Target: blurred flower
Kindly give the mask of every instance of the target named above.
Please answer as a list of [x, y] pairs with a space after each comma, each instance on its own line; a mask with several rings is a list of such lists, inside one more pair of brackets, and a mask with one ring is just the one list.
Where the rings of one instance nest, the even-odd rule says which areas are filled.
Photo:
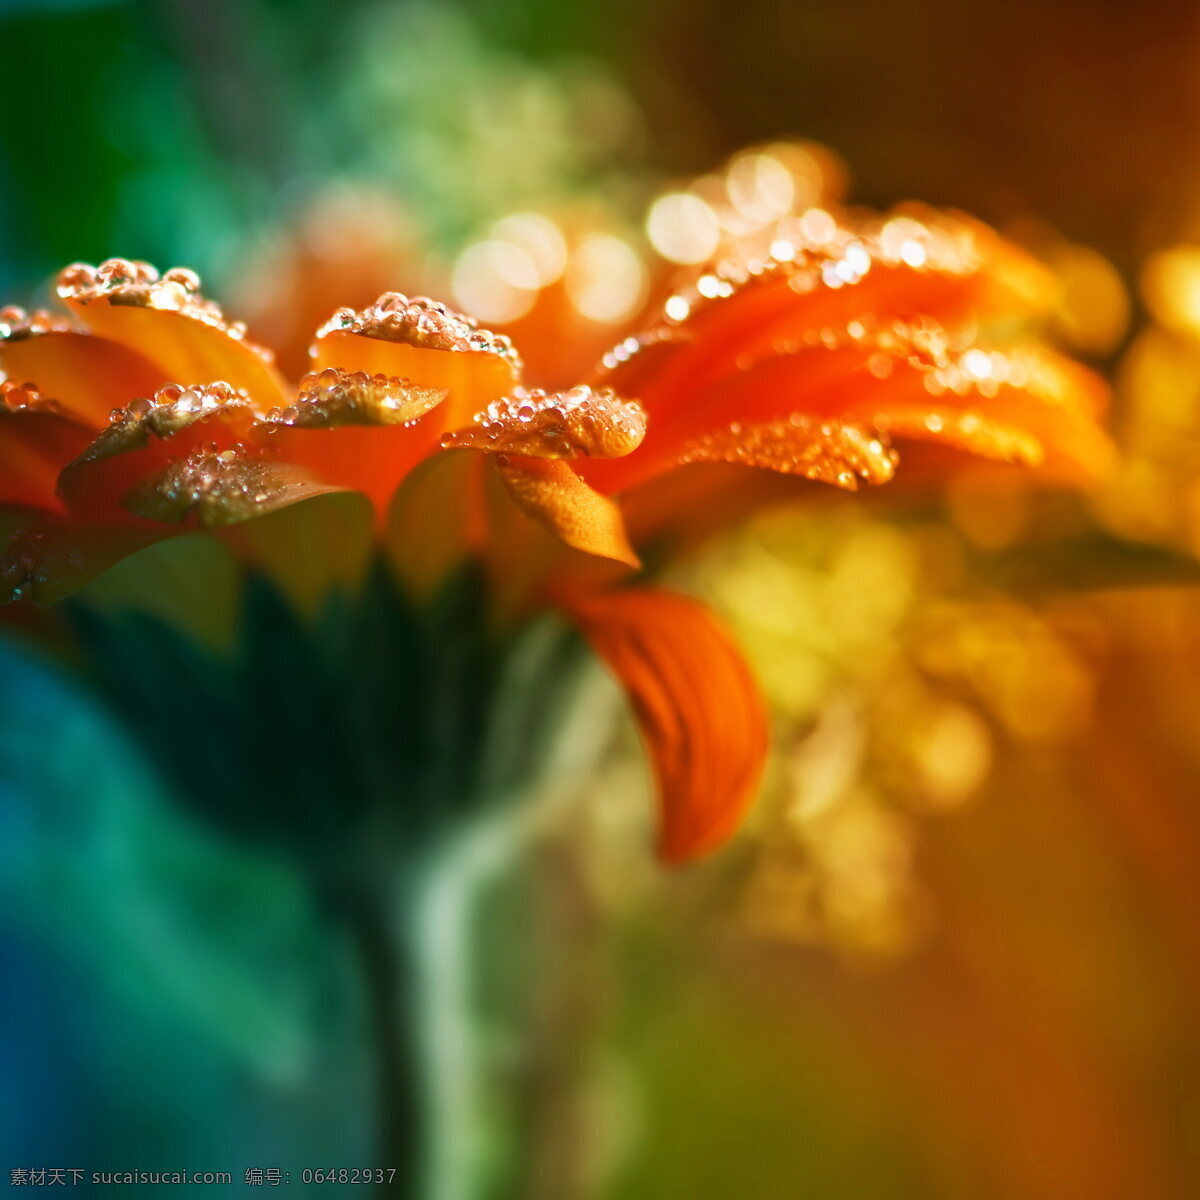
[[456, 299], [464, 308], [492, 322], [522, 346], [530, 379], [545, 387], [567, 387], [579, 379], [614, 342], [625, 335], [645, 308], [650, 277], [649, 263], [635, 237], [614, 214], [601, 207], [576, 205], [508, 214], [490, 224], [455, 257], [450, 281]]
[[324, 186], [307, 199], [293, 224], [277, 230], [257, 251], [242, 254], [231, 288], [233, 305], [243, 314], [252, 337], [272, 346], [279, 367], [290, 379], [306, 373], [313, 332], [336, 307], [364, 308], [379, 295], [400, 283], [408, 290], [431, 291], [438, 274], [430, 261], [431, 245], [419, 220], [389, 193], [376, 187], [342, 181]]

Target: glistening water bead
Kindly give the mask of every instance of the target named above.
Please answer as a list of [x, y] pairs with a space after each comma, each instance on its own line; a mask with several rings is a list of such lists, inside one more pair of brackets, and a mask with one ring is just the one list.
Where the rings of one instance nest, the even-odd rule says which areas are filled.
[[[213, 327], [239, 342], [245, 340], [246, 326], [244, 322], [227, 320], [218, 303], [201, 295], [199, 276], [189, 268], [173, 267], [161, 274], [149, 263], [113, 258], [95, 267], [85, 263], [74, 263], [62, 270], [57, 277], [57, 295], [70, 304], [84, 306], [94, 303], [150, 308], [166, 312], [175, 312]], [[273, 353], [258, 344], [246, 341], [246, 345], [267, 362], [273, 362]]]
[[866, 279], [875, 265], [953, 276], [969, 275], [979, 270], [981, 257], [972, 228], [943, 220], [925, 222], [904, 214], [862, 224], [852, 232], [841, 227], [829, 212], [815, 208], [775, 221], [764, 234], [764, 252], [747, 257], [741, 253], [722, 256], [693, 281], [671, 293], [662, 303], [660, 328], [623, 341], [607, 353], [599, 366], [602, 372], [616, 369], [647, 347], [672, 338], [668, 330], [687, 326], [714, 304], [734, 298], [741, 291], [781, 277], [798, 294], [852, 287]]
[[223, 381], [186, 387], [174, 383], [163, 385], [152, 398], [139, 398], [111, 412], [109, 426], [100, 432], [72, 466], [106, 458], [144, 446], [151, 434], [164, 439], [171, 437], [202, 419], [218, 412], [237, 410], [252, 416], [254, 407], [248, 394]]
[[241, 522], [305, 494], [311, 494], [310, 480], [296, 468], [262, 459], [254, 450], [241, 444], [222, 449], [212, 444], [198, 448], [144, 480], [123, 498], [124, 504], [136, 517], [177, 524], [194, 514], [201, 527], [217, 528]]
[[476, 426], [446, 434], [442, 442], [443, 448], [469, 448], [501, 453], [525, 454], [546, 458], [617, 458], [634, 451], [646, 435], [647, 415], [639, 402], [623, 399], [610, 390], [579, 386], [557, 394], [538, 390], [520, 390], [491, 404], [475, 417]]
[[843, 423], [830, 424], [801, 413], [795, 413], [786, 419], [746, 425], [733, 421], [726, 429], [702, 436], [688, 444], [681, 457], [683, 463], [725, 462], [770, 469], [853, 490], [860, 479], [876, 485], [892, 479], [897, 456], [879, 435], [867, 429]]
[[424, 297], [408, 297], [401, 293], [389, 292], [380, 296], [374, 304], [358, 312], [348, 308], [339, 309], [317, 332], [317, 342], [329, 335], [343, 332], [435, 350], [492, 354], [505, 361], [516, 375], [523, 369], [520, 357], [510, 338], [480, 328], [473, 318], [455, 312], [440, 302]]
[[29, 313], [18, 305], [0, 307], [0, 342], [9, 341], [17, 341], [47, 333], [68, 331], [74, 328], [73, 322], [59, 315], [40, 308]]
[[300, 382], [296, 399], [292, 405], [272, 408], [266, 418], [267, 427], [331, 428], [348, 425], [410, 425], [437, 406], [447, 395], [446, 389], [418, 386], [406, 378], [390, 377], [382, 373], [349, 372], [333, 366], [305, 376]]

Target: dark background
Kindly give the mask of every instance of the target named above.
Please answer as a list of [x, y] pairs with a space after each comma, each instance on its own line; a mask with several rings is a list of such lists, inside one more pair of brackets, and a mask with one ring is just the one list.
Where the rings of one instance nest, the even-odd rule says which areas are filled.
[[[857, 200], [880, 206], [910, 197], [966, 208], [996, 222], [1034, 211], [1129, 270], [1143, 252], [1190, 220], [1198, 133], [1197, 8], [1180, 0], [1131, 5], [1111, 1], [897, 4], [870, 0], [852, 7], [830, 0], [802, 2], [688, 0], [572, 5], [537, 0], [463, 3], [485, 52], [534, 66], [598, 59], [621, 81], [645, 115], [644, 136], [623, 152], [648, 172], [693, 173], [745, 143], [783, 135], [810, 137], [836, 148], [852, 166]], [[118, 239], [127, 254], [205, 260], [214, 234], [240, 234], [279, 219], [300, 182], [345, 171], [403, 178], [403, 163], [382, 163], [372, 141], [382, 120], [361, 93], [346, 103], [373, 27], [386, 17], [400, 43], [408, 3], [202, 0], [76, 4], [0, 5], [7, 117], [0, 125], [0, 262], [6, 282], [27, 285], [70, 258], [103, 258]], [[454, 106], [461, 96], [431, 89], [428, 106]]]

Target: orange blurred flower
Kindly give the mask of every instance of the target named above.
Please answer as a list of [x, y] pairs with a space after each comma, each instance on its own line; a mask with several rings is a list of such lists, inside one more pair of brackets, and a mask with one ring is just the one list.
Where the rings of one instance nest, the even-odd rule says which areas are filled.
[[[316, 333], [308, 374], [292, 385], [200, 289], [194, 273], [116, 259], [64, 269], [57, 285], [69, 316], [0, 309], [0, 363], [6, 376], [0, 413], [0, 500], [9, 542], [0, 568], [7, 597], [56, 602], [135, 550], [198, 525], [253, 558], [255, 519], [329, 493], [360, 492], [372, 503], [377, 537], [399, 577], [415, 591], [427, 590], [451, 564], [472, 555], [486, 562], [503, 620], [549, 600], [568, 613], [630, 692], [662, 786], [661, 853], [677, 861], [711, 849], [731, 833], [755, 792], [766, 748], [766, 711], [737, 651], [709, 614], [689, 599], [627, 585], [645, 557], [762, 497], [764, 472], [848, 488], [890, 481], [905, 442], [980, 455], [1078, 481], [1103, 469], [1110, 446], [1098, 423], [1106, 392], [1096, 377], [1037, 342], [1010, 336], [1043, 314], [1054, 286], [1037, 263], [984, 227], [960, 217], [913, 211], [887, 217], [849, 215], [820, 207], [757, 158], [735, 160], [721, 184], [744, 221], [731, 229], [712, 201], [715, 176], [653, 213], [652, 233], [691, 260], [697, 230], [708, 238], [703, 263], [660, 269], [648, 313], [577, 386], [556, 393], [527, 388], [514, 344], [434, 301], [388, 292], [364, 310], [339, 309]], [[529, 325], [550, 341], [564, 325], [536, 307]]]

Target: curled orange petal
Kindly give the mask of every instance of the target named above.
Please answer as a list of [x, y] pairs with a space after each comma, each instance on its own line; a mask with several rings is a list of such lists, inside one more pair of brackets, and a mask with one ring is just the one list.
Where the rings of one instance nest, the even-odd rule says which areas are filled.
[[510, 453], [542, 458], [568, 459], [581, 457], [614, 458], [630, 454], [641, 444], [646, 432], [646, 411], [635, 401], [624, 400], [609, 389], [594, 390], [582, 384], [565, 392], [548, 394], [542, 390], [521, 391], [493, 403], [475, 417], [475, 425], [447, 433], [441, 442], [444, 448], [468, 448], [494, 453]]
[[586, 598], [565, 606], [594, 650], [616, 676], [628, 694], [656, 774], [660, 798], [659, 856], [667, 862], [682, 863], [715, 850], [732, 836], [755, 797], [768, 751], [768, 721], [763, 696], [738, 650], [709, 611], [688, 598], [660, 590], [633, 590]]
[[1055, 295], [1052, 276], [1030, 257], [981, 224], [960, 217], [929, 213], [842, 224], [826, 211], [811, 210], [780, 225], [767, 253], [751, 262], [726, 261], [697, 274], [663, 300], [657, 321], [641, 334], [624, 340], [604, 355], [598, 377], [619, 391], [641, 397], [655, 420], [665, 411], [686, 406], [692, 397], [736, 371], [747, 359], [760, 360], [782, 343], [867, 318], [886, 323], [929, 317], [947, 326], [1039, 312]]
[[[1109, 399], [1103, 381], [1089, 370], [1043, 347], [1029, 345], [1002, 351], [973, 346], [930, 367], [917, 365], [910, 358], [897, 366], [895, 383], [871, 406], [875, 427], [899, 440], [931, 442], [982, 457], [1041, 468], [1045, 474], [1081, 485], [1093, 484], [1107, 473], [1115, 457], [1115, 446], [1099, 420]], [[856, 414], [866, 415], [862, 404]]]
[[361, 491], [371, 499], [382, 522], [391, 496], [410, 469], [427, 456], [432, 436], [421, 424], [446, 398], [446, 389], [416, 385], [407, 379], [329, 367], [306, 376], [300, 383], [296, 399], [285, 407], [273, 409], [254, 429], [254, 439], [268, 454], [301, 466], [328, 483]]
[[57, 518], [48, 514], [27, 512], [24, 520], [17, 524], [6, 522], [9, 538], [0, 555], [0, 603], [7, 603], [24, 595], [39, 605], [53, 604], [69, 596], [122, 559], [170, 535], [170, 531], [127, 522], [79, 522]]
[[[799, 337], [777, 342], [759, 358], [747, 352], [717, 380], [690, 397], [687, 407], [667, 405], [653, 410], [646, 441], [637, 454], [609, 463], [587, 463], [581, 473], [606, 493], [624, 491], [682, 463], [717, 458], [790, 471], [797, 460], [780, 450], [788, 426], [826, 431], [855, 428], [882, 446], [889, 439], [931, 441], [979, 455], [1027, 465], [1041, 465], [1066, 478], [1089, 483], [1105, 473], [1113, 448], [1098, 419], [1108, 399], [1104, 383], [1094, 374], [1045, 348], [1030, 344], [1003, 350], [987, 349], [926, 319], [916, 323], [855, 321], [840, 329], [811, 330]], [[877, 455], [879, 470], [853, 471], [863, 479], [879, 483], [891, 475]], [[808, 472], [808, 477], [846, 483], [840, 472], [824, 476]], [[717, 443], [722, 453], [696, 453]], [[770, 452], [764, 452], [763, 436], [769, 433]]]
[[499, 455], [495, 463], [509, 495], [520, 509], [549, 529], [566, 544], [585, 553], [613, 560], [635, 567], [641, 564], [629, 542], [620, 512], [614, 503], [594, 490], [578, 476], [569, 464], [561, 460]]
[[80, 519], [119, 520], [129, 514], [123, 499], [139, 480], [194, 452], [229, 449], [241, 443], [253, 427], [257, 415], [247, 396], [224, 382], [190, 387], [170, 384], [159, 389], [152, 398], [141, 398], [114, 412], [110, 422], [73, 461], [65, 466], [59, 478], [58, 493], [69, 511]]
[[520, 380], [522, 362], [508, 339], [479, 328], [471, 319], [456, 313], [435, 300], [386, 292], [374, 305], [359, 312], [342, 308], [318, 332], [312, 353], [314, 370], [330, 367], [409, 379], [419, 386], [446, 390], [447, 400], [429, 431], [435, 441], [446, 430], [465, 424], [492, 401], [511, 392]]
[[92, 438], [89, 428], [52, 401], [45, 399], [35, 388], [0, 381], [0, 504], [55, 510], [60, 507], [55, 492], [58, 474], [64, 464], [81, 452]]
[[894, 457], [887, 444], [877, 433], [850, 424], [826, 422], [794, 413], [789, 419], [748, 425], [736, 421], [723, 429], [707, 433], [685, 444], [678, 459], [681, 465], [703, 462], [725, 462], [762, 468], [854, 490], [860, 480], [872, 484], [884, 483], [891, 479], [894, 471]]
[[136, 516], [156, 522], [181, 523], [194, 516], [200, 527], [219, 528], [244, 522], [310, 498], [340, 490], [315, 482], [296, 466], [268, 461], [243, 449], [233, 448], [220, 451], [194, 451], [134, 485], [122, 498], [123, 506]]
[[11, 380], [30, 381], [45, 395], [51, 396], [94, 425], [106, 424], [110, 412], [139, 396], [151, 394], [167, 380], [161, 369], [142, 355], [115, 342], [73, 328], [70, 323], [43, 313], [28, 315], [19, 308], [0, 309], [0, 366]]
[[407, 379], [327, 368], [307, 375], [300, 382], [296, 398], [289, 406], [274, 410], [268, 415], [268, 422], [288, 427], [329, 429], [348, 425], [383, 426], [411, 424], [446, 399], [446, 389], [417, 386]]
[[58, 294], [90, 331], [152, 360], [164, 378], [200, 382], [227, 381], [265, 407], [285, 402], [283, 384], [269, 352], [244, 339], [244, 325], [227, 320], [218, 305], [199, 294], [200, 279], [187, 268], [174, 268], [161, 275], [148, 264], [110, 258], [96, 269], [86, 264], [73, 264], [58, 275]]
[[899, 440], [931, 441], [988, 458], [1046, 468], [1087, 483], [1104, 474], [1112, 459], [1113, 445], [1099, 422], [1109, 396], [1100, 377], [1047, 348], [1031, 343], [997, 350], [955, 337], [929, 321], [915, 327], [899, 323], [875, 332], [858, 322], [852, 330], [826, 331], [797, 347], [788, 346], [732, 376], [697, 402], [695, 420], [701, 423], [719, 414], [737, 413], [747, 422], [777, 417], [781, 405], [800, 404], [813, 416], [857, 423]]

